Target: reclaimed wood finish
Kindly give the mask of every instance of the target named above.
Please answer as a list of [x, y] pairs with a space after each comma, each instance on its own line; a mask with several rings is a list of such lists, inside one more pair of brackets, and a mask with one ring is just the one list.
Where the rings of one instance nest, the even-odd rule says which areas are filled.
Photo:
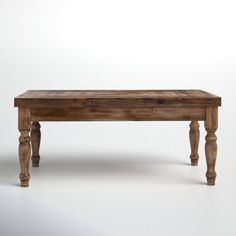
[[190, 124], [190, 130], [189, 134], [191, 149], [191, 153], [190, 157], [191, 161], [191, 165], [196, 166], [198, 165], [198, 158], [199, 160], [198, 150], [200, 134], [199, 129], [199, 125], [198, 121], [192, 121]]
[[32, 156], [31, 158], [32, 162], [32, 166], [34, 167], [38, 167], [39, 165], [40, 158], [39, 151], [40, 146], [41, 134], [40, 127], [41, 127], [38, 121], [33, 121], [31, 125], [31, 138], [32, 152]]
[[15, 107], [36, 108], [40, 107], [47, 108], [45, 107], [63, 108], [72, 108], [76, 107], [81, 108], [128, 108], [128, 109], [133, 108], [174, 107], [195, 107], [217, 106], [221, 105], [221, 98], [201, 90], [96, 90], [76, 90], [72, 91], [64, 90], [59, 91], [57, 90], [36, 90], [38, 91], [30, 90], [15, 98]]
[[[19, 156], [21, 168], [20, 178], [21, 182], [21, 186], [28, 186], [30, 176], [29, 172], [30, 150], [30, 141], [32, 145], [32, 167], [39, 167], [40, 156], [39, 152], [41, 135], [39, 122], [44, 121], [191, 121], [189, 135], [191, 151], [190, 158], [193, 166], [198, 164], [199, 155], [198, 150], [200, 134], [198, 121], [204, 121], [207, 134], [205, 147], [207, 168], [206, 176], [208, 185], [214, 185], [216, 176], [215, 166], [217, 150], [216, 137], [215, 133], [218, 126], [218, 107], [221, 106], [221, 98], [210, 93], [200, 90], [30, 90], [14, 98], [14, 104], [19, 110], [18, 116], [20, 133]], [[29, 135], [30, 129], [32, 134]]]
[[206, 114], [205, 127], [206, 131], [207, 131], [205, 148], [207, 167], [207, 173], [206, 171], [207, 183], [209, 185], [215, 185], [215, 181], [216, 175], [215, 168], [217, 153], [217, 138], [215, 133], [218, 127], [218, 108], [216, 107], [208, 107], [206, 110]]
[[77, 109], [67, 108], [31, 108], [31, 119], [39, 121], [166, 121], [170, 120], [175, 121], [181, 120], [190, 121], [194, 119], [201, 121], [205, 120], [206, 112], [204, 108], [157, 108], [127, 108], [81, 108]]
[[30, 176], [29, 171], [29, 164], [31, 151], [30, 144], [30, 138], [29, 134], [30, 130], [30, 110], [28, 109], [23, 108], [19, 108], [18, 113], [18, 127], [20, 132], [19, 145], [19, 157], [21, 170], [19, 178], [20, 178], [22, 188], [23, 187], [27, 187], [29, 183]]

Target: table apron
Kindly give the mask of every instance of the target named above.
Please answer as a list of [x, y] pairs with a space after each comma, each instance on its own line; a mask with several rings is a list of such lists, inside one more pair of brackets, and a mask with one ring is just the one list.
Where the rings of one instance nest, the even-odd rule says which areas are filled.
[[206, 119], [206, 108], [199, 107], [193, 108], [195, 107], [165, 108], [102, 108], [61, 108], [55, 107], [45, 108], [31, 108], [30, 111], [31, 120], [36, 121], [187, 121], [196, 120], [200, 121]]

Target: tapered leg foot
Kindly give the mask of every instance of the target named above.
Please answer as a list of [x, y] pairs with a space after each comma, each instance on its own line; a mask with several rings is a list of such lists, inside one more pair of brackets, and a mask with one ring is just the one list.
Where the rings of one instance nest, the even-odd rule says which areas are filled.
[[40, 144], [41, 136], [40, 126], [39, 122], [34, 121], [31, 125], [31, 136], [32, 152], [32, 156], [31, 158], [32, 162], [32, 166], [35, 167], [39, 167], [40, 156], [39, 153]]
[[32, 167], [39, 167], [39, 160], [35, 160], [33, 161], [32, 162]]
[[207, 185], [212, 186], [216, 185], [215, 184], [215, 178], [217, 177], [211, 178], [213, 177], [209, 178], [207, 176]]
[[[191, 161], [191, 165], [194, 166], [198, 166], [198, 159], [192, 159]], [[192, 158], [193, 158], [193, 157], [192, 156]]]
[[198, 154], [199, 138], [200, 138], [199, 125], [198, 121], [193, 121], [190, 123], [189, 140], [190, 138], [191, 153], [190, 157], [191, 161], [191, 165], [193, 166], [197, 166], [198, 164], [199, 155]]
[[23, 187], [28, 187], [29, 186], [29, 182], [30, 176], [25, 176], [21, 173], [19, 177], [20, 179], [20, 186]]

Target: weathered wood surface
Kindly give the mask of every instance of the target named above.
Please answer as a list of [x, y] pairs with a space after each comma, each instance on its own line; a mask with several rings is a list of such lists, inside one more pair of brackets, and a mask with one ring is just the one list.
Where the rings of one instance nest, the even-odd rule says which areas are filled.
[[216, 173], [215, 168], [217, 153], [217, 137], [215, 133], [218, 127], [218, 108], [216, 107], [210, 107], [206, 109], [206, 115], [205, 128], [207, 132], [206, 139], [205, 149], [207, 166], [207, 173], [206, 171], [207, 183], [209, 185], [215, 185]]
[[[19, 108], [18, 119], [19, 130], [21, 134], [19, 140], [19, 157], [21, 169], [20, 178], [22, 187], [28, 186], [30, 177], [29, 170], [29, 165], [31, 152], [30, 141], [32, 145], [32, 165], [35, 167], [39, 166], [40, 155], [39, 153], [41, 133], [39, 121], [173, 121], [191, 121], [189, 135], [191, 150], [191, 165], [197, 165], [198, 161], [198, 149], [200, 133], [198, 121], [205, 121], [205, 128], [207, 132], [205, 148], [207, 167], [206, 177], [208, 185], [214, 185], [216, 176], [215, 167], [217, 151], [216, 137], [215, 133], [218, 126], [218, 106], [221, 106], [221, 98], [217, 96], [201, 90], [60, 90], [30, 90], [13, 99], [15, 106]], [[28, 135], [31, 127], [31, 136]]]
[[189, 134], [191, 150], [191, 154], [190, 157], [191, 161], [191, 165], [195, 166], [198, 165], [198, 158], [199, 160], [198, 150], [200, 135], [199, 129], [199, 125], [198, 121], [195, 120], [190, 123], [190, 130]]
[[30, 130], [30, 110], [28, 109], [21, 109], [21, 107], [18, 111], [18, 128], [20, 132], [19, 145], [19, 158], [21, 170], [19, 178], [20, 178], [21, 183], [21, 187], [27, 187], [29, 183], [30, 176], [29, 169], [29, 164], [31, 151], [30, 144], [30, 138], [29, 134]]
[[218, 106], [222, 105], [220, 97], [214, 95], [201, 90], [70, 90], [34, 90], [30, 90], [15, 98], [14, 103], [16, 107], [27, 107], [31, 108], [46, 107], [75, 107], [84, 108], [88, 107], [93, 108], [131, 108], [166, 107], [195, 107]]
[[38, 121], [33, 121], [31, 125], [31, 138], [32, 152], [32, 156], [31, 158], [32, 162], [32, 166], [34, 167], [38, 167], [39, 165], [40, 158], [39, 151], [40, 146], [41, 134], [40, 127], [41, 127]]
[[31, 108], [31, 119], [38, 121], [166, 121], [170, 120], [174, 121], [183, 120], [181, 121], [201, 120], [205, 120], [205, 108], [130, 108], [125, 108], [78, 108], [75, 109], [71, 108]]

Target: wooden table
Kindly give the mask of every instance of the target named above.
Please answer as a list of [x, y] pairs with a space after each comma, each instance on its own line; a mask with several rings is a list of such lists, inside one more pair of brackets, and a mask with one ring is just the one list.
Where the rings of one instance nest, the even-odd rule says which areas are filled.
[[39, 121], [191, 121], [189, 134], [190, 140], [191, 152], [190, 159], [193, 166], [197, 166], [199, 157], [198, 153], [199, 137], [199, 125], [198, 121], [204, 121], [207, 134], [206, 139], [205, 149], [207, 168], [206, 176], [208, 185], [214, 185], [216, 176], [215, 167], [217, 152], [217, 138], [215, 134], [218, 126], [218, 106], [221, 106], [221, 98], [207, 92], [200, 90], [30, 90], [14, 98], [14, 104], [18, 109], [18, 127], [20, 132], [19, 145], [19, 158], [21, 170], [20, 175], [21, 187], [28, 187], [30, 176], [29, 171], [29, 166], [31, 151], [31, 142], [32, 146], [32, 167], [38, 167], [40, 159], [39, 151], [41, 134]]

